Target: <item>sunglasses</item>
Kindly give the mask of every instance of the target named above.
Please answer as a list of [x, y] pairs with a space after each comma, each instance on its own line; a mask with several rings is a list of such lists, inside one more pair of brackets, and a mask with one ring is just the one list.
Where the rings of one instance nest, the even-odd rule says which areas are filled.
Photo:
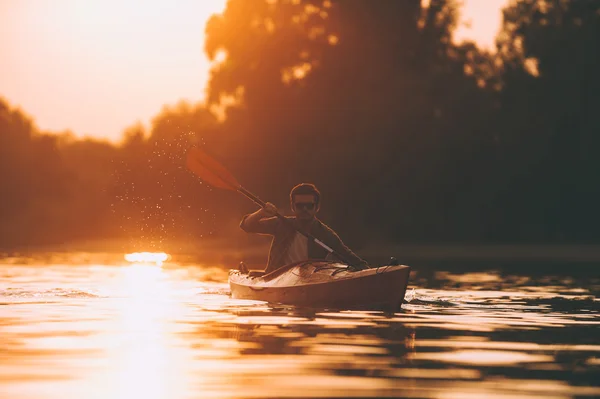
[[301, 209], [303, 208], [307, 210], [311, 210], [315, 209], [315, 205], [317, 205], [313, 202], [297, 202], [299, 203], [294, 203], [294, 207], [297, 209]]

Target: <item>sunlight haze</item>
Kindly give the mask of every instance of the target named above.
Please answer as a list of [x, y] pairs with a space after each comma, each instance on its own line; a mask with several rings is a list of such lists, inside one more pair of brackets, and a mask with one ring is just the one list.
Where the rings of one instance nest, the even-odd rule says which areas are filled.
[[175, 103], [182, 99], [197, 101], [203, 99], [209, 64], [203, 51], [205, 22], [212, 14], [223, 11], [225, 0], [180, 0], [173, 2], [166, 0], [114, 0], [92, 1], [70, 0], [24, 0], [14, 1], [0, 0], [0, 52], [3, 64], [0, 76], [0, 95], [32, 116], [40, 129], [55, 131], [70, 130], [77, 134], [117, 139], [126, 127], [139, 121], [146, 123], [161, 110], [163, 105]]
[[[0, 0], [0, 55], [2, 59], [0, 78], [0, 96], [29, 114], [40, 129], [55, 132], [69, 130], [79, 136], [85, 135], [118, 140], [125, 128], [139, 122], [147, 125], [165, 104], [174, 104], [181, 100], [202, 101], [208, 75], [209, 63], [203, 50], [205, 21], [213, 14], [223, 11], [226, 0], [180, 0], [176, 2], [165, 0], [106, 0], [102, 1], [62, 0]], [[472, 38], [485, 47], [489, 47], [498, 29], [500, 18], [499, 7], [504, 6], [505, 0], [466, 1], [462, 19], [473, 19], [472, 30], [460, 26], [455, 39]]]

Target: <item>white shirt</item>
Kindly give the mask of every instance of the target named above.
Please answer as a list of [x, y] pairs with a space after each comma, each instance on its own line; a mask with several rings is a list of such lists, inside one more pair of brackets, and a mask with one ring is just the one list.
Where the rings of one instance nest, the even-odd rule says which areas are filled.
[[296, 233], [285, 255], [283, 264], [285, 265], [302, 261], [308, 260], [308, 238], [301, 234], [297, 232]]

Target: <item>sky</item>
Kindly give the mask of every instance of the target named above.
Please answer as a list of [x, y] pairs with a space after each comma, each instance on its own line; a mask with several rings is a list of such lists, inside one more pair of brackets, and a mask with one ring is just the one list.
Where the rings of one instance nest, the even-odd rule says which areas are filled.
[[464, 5], [462, 12], [460, 24], [454, 36], [454, 40], [459, 42], [463, 40], [475, 40], [480, 47], [490, 50], [494, 48], [496, 35], [499, 31], [502, 19], [501, 10], [508, 4], [508, 0], [462, 0]]
[[[124, 129], [139, 122], [148, 126], [152, 118], [159, 113], [165, 104], [175, 104], [181, 100], [195, 102], [203, 100], [210, 65], [204, 53], [204, 25], [209, 16], [224, 10], [225, 0], [0, 0], [0, 96], [32, 117], [39, 128], [44, 131], [61, 132], [69, 130], [78, 136], [90, 136], [118, 141]], [[500, 9], [508, 0], [464, 0], [463, 21], [472, 21], [472, 27], [460, 26], [454, 40], [473, 39], [482, 47], [491, 48], [500, 23]]]

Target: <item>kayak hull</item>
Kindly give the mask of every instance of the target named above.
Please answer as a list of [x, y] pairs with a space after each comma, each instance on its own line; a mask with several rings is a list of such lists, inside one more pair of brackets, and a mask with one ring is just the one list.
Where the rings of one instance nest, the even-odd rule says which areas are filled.
[[400, 309], [409, 280], [410, 267], [405, 265], [385, 266], [358, 271], [350, 271], [344, 264], [328, 262], [303, 262], [289, 265], [263, 276], [251, 276], [236, 270], [230, 271], [229, 280], [232, 297], [236, 299], [246, 299], [264, 301], [271, 303], [284, 304], [305, 307], [345, 309], [371, 309], [395, 311]]

